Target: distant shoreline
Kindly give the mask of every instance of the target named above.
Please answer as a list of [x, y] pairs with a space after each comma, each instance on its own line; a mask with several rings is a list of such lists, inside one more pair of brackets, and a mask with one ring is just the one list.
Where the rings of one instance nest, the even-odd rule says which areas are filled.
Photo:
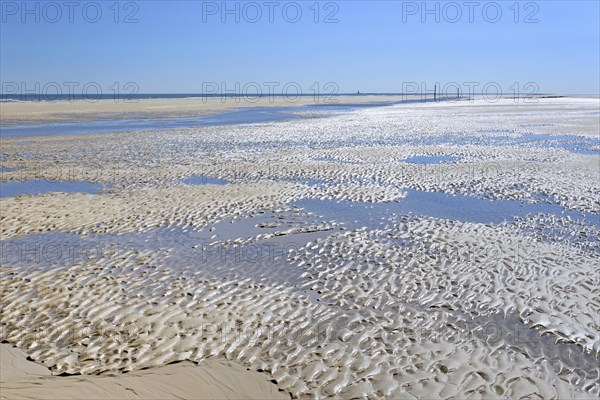
[[[318, 94], [310, 93], [296, 94], [287, 96], [279, 93], [271, 94], [233, 93], [219, 93], [213, 94], [191, 93], [156, 93], [134, 94], [121, 94], [117, 96], [113, 94], [103, 94], [96, 96], [86, 96], [79, 94], [75, 95], [71, 94], [51, 94], [35, 93], [8, 95], [4, 94], [0, 94], [0, 103], [25, 102], [72, 102], [83, 101], [91, 103], [96, 103], [101, 101], [132, 102], [139, 100], [164, 100], [175, 99], [190, 100], [229, 99], [248, 99], [245, 101], [253, 101], [256, 99], [271, 99], [300, 98], [314, 98], [317, 94], [321, 99], [332, 98], [336, 99], [348, 97], [358, 98], [363, 97], [433, 97], [433, 91], [419, 93], [397, 93], [393, 92], [387, 93], [370, 92], [362, 93], [339, 93], [335, 94], [319, 93]], [[539, 93], [532, 96], [539, 98], [561, 98], [565, 97], [586, 98], [600, 98], [599, 94], [574, 94], [552, 93]], [[511, 97], [511, 94], [507, 93], [501, 97]], [[481, 96], [478, 92], [475, 97]]]
[[306, 96], [302, 96], [292, 101], [281, 96], [267, 96], [254, 100], [241, 97], [222, 97], [192, 98], [186, 97], [168, 98], [137, 99], [130, 101], [118, 101], [106, 99], [92, 102], [84, 100], [60, 101], [36, 101], [6, 102], [0, 103], [0, 126], [7, 126], [50, 123], [81, 122], [106, 120], [192, 117], [204, 116], [226, 112], [241, 108], [298, 106], [319, 104], [330, 105], [362, 104], [378, 101], [402, 101], [409, 98], [405, 96], [390, 96], [355, 95], [351, 96], [337, 96], [333, 98]]

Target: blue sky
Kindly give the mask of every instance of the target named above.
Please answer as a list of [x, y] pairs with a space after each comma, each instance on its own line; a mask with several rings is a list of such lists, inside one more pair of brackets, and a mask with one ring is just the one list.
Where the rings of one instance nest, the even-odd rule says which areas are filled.
[[[600, 93], [600, 10], [598, 1], [543, 1], [518, 3], [519, 14], [515, 15], [515, 1], [479, 2], [472, 10], [473, 22], [469, 21], [469, 9], [465, 2], [428, 2], [426, 8], [439, 11], [439, 23], [434, 13], [423, 15], [423, 2], [379, 1], [354, 1], [320, 2], [315, 6], [315, 1], [281, 2], [227, 2], [227, 8], [240, 11], [221, 16], [223, 2], [181, 1], [153, 1], [119, 2], [119, 14], [115, 15], [114, 1], [80, 2], [71, 15], [64, 1], [55, 1], [62, 14], [57, 16], [55, 7], [43, 2], [28, 2], [29, 14], [22, 9], [23, 3], [1, 0], [0, 70], [2, 82], [26, 83], [29, 88], [53, 82], [97, 83], [107, 92], [112, 83], [135, 82], [140, 93], [201, 93], [206, 82], [226, 83], [229, 89], [255, 82], [266, 92], [265, 82], [279, 82], [274, 93], [280, 93], [283, 85], [294, 82], [307, 94], [315, 81], [323, 92], [326, 82], [334, 82], [338, 92], [401, 92], [405, 82], [425, 83], [430, 91], [434, 84], [477, 82], [482, 86], [495, 81], [504, 92], [514, 90], [515, 81], [523, 92], [526, 83], [533, 82], [545, 93]], [[261, 9], [262, 17], [252, 24], [257, 9]], [[126, 16], [133, 13], [133, 23], [124, 23]], [[335, 11], [331, 23], [325, 23], [325, 17]], [[103, 14], [93, 23], [97, 7]], [[303, 12], [295, 24], [297, 7]], [[268, 21], [270, 8], [273, 12], [273, 22]], [[524, 20], [533, 13], [533, 23]], [[315, 8], [320, 13], [315, 23]], [[503, 13], [496, 18], [497, 7]]]

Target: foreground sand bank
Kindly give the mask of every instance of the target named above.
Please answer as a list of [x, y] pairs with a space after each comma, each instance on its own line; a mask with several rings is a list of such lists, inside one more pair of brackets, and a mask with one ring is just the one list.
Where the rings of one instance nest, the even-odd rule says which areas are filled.
[[156, 118], [185, 117], [207, 115], [244, 107], [290, 107], [314, 104], [339, 104], [362, 103], [381, 101], [397, 101], [406, 100], [405, 96], [357, 96], [337, 97], [328, 99], [322, 98], [316, 99], [311, 96], [306, 96], [296, 99], [288, 99], [281, 97], [265, 97], [258, 100], [242, 98], [223, 98], [155, 99], [138, 99], [129, 101], [99, 100], [94, 102], [85, 100], [67, 101], [42, 101], [12, 102], [2, 103], [0, 107], [1, 124], [8, 125], [31, 123], [81, 121], [108, 119], [132, 118], [132, 113], [135, 118]]
[[285, 399], [290, 397], [278, 391], [277, 386], [267, 381], [265, 376], [227, 361], [208, 361], [199, 366], [187, 361], [158, 368], [132, 372], [115, 376], [70, 376], [62, 377], [52, 376], [49, 370], [43, 366], [27, 360], [27, 355], [22, 351], [7, 344], [0, 344], [0, 371], [1, 383], [0, 398], [5, 399], [116, 399], [120, 398], [137, 399]]

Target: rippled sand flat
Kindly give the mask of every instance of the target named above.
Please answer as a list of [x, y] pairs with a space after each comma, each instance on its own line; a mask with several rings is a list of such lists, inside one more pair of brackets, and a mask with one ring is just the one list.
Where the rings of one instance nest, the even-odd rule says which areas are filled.
[[250, 373], [249, 381], [273, 381], [272, 395], [313, 398], [597, 398], [600, 393], [600, 249], [600, 149], [598, 100], [559, 98], [523, 104], [513, 100], [410, 104], [358, 110], [324, 117], [269, 123], [93, 135], [33, 137], [25, 143], [2, 139], [1, 177], [4, 182], [47, 180], [87, 182], [107, 188], [97, 194], [52, 192], [0, 198], [2, 341], [17, 347], [54, 375], [117, 376], [110, 379], [146, 379], [143, 374], [168, 368], [201, 367], [210, 375], [211, 365], [229, 362]]

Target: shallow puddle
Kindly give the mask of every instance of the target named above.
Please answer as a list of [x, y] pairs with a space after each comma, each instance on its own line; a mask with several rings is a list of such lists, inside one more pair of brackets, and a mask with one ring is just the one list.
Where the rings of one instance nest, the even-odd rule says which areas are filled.
[[314, 161], [323, 162], [333, 163], [348, 164], [352, 164], [353, 162], [348, 161], [333, 157], [314, 157], [313, 159]]
[[[590, 138], [585, 136], [558, 134], [541, 134], [529, 133], [527, 134], [521, 134], [517, 136], [491, 135], [478, 144], [484, 144], [503, 145], [521, 145], [534, 146], [544, 148], [560, 148], [580, 154], [588, 154], [595, 155], [600, 154], [598, 151], [589, 150], [600, 145], [600, 139], [596, 138]], [[479, 132], [486, 133], [515, 133], [512, 131], [491, 131], [487, 130]]]
[[226, 218], [199, 231], [178, 227], [164, 227], [152, 229], [148, 231], [123, 234], [90, 234], [85, 236], [63, 232], [50, 232], [23, 236], [0, 241], [0, 258], [2, 265], [26, 270], [56, 268], [93, 262], [106, 262], [123, 265], [122, 258], [128, 253], [152, 250], [152, 260], [144, 260], [144, 264], [169, 268], [179, 272], [214, 278], [241, 279], [250, 278], [257, 282], [283, 283], [297, 286], [302, 272], [289, 257], [289, 253], [303, 247], [310, 242], [341, 230], [333, 225], [298, 210], [277, 212], [269, 211], [257, 211], [246, 218]]
[[162, 129], [241, 124], [274, 122], [294, 119], [298, 117], [290, 114], [289, 110], [298, 109], [291, 107], [256, 107], [252, 108], [241, 108], [236, 110], [218, 114], [193, 117], [136, 119], [134, 115], [129, 119], [90, 121], [67, 123], [52, 123], [33, 125], [0, 126], [0, 133], [3, 138], [49, 135], [106, 133], [146, 130], [157, 130]]
[[416, 164], [431, 164], [450, 163], [455, 162], [459, 160], [459, 158], [451, 156], [442, 155], [438, 156], [422, 155], [415, 155], [417, 156], [412, 156], [400, 161], [404, 162]]
[[576, 153], [584, 155], [600, 155], [600, 150], [589, 150], [583, 149], [585, 150], [575, 150]]
[[209, 177], [204, 175], [194, 175], [183, 180], [182, 181], [183, 184], [192, 185], [224, 185], [230, 182], [225, 179]]
[[301, 180], [300, 181], [300, 182], [309, 186], [325, 186], [328, 184], [326, 180], [322, 179], [312, 178], [307, 178], [309, 179]]
[[0, 182], [0, 198], [13, 197], [21, 195], [35, 195], [55, 192], [70, 193], [79, 193], [98, 194], [105, 190], [108, 186], [99, 184], [80, 181], [64, 181], [42, 180], [30, 180], [28, 181]]
[[578, 376], [581, 381], [575, 383], [580, 389], [587, 390], [581, 383], [586, 381], [591, 382], [597, 381], [600, 377], [600, 359], [596, 356], [583, 350], [579, 345], [566, 341], [560, 341], [555, 335], [546, 333], [541, 329], [534, 329], [527, 325], [516, 315], [509, 315], [506, 319], [502, 314], [485, 317], [476, 318], [472, 321], [479, 326], [481, 332], [487, 332], [487, 340], [493, 345], [493, 341], [501, 338], [507, 345], [527, 354], [528, 358], [533, 359], [545, 360], [558, 373], [567, 370]]
[[555, 204], [539, 203], [527, 203], [511, 200], [490, 200], [472, 196], [454, 195], [438, 192], [430, 192], [408, 189], [406, 197], [398, 202], [390, 203], [362, 203], [346, 201], [306, 199], [292, 203], [306, 210], [333, 220], [345, 222], [348, 228], [353, 229], [365, 226], [374, 229], [379, 228], [386, 223], [390, 215], [396, 213], [412, 213], [420, 216], [440, 218], [468, 222], [497, 224], [530, 214], [542, 213], [560, 216], [568, 216], [576, 220], [588, 220], [588, 222], [598, 224], [598, 216], [584, 214], [579, 212], [569, 211]]

